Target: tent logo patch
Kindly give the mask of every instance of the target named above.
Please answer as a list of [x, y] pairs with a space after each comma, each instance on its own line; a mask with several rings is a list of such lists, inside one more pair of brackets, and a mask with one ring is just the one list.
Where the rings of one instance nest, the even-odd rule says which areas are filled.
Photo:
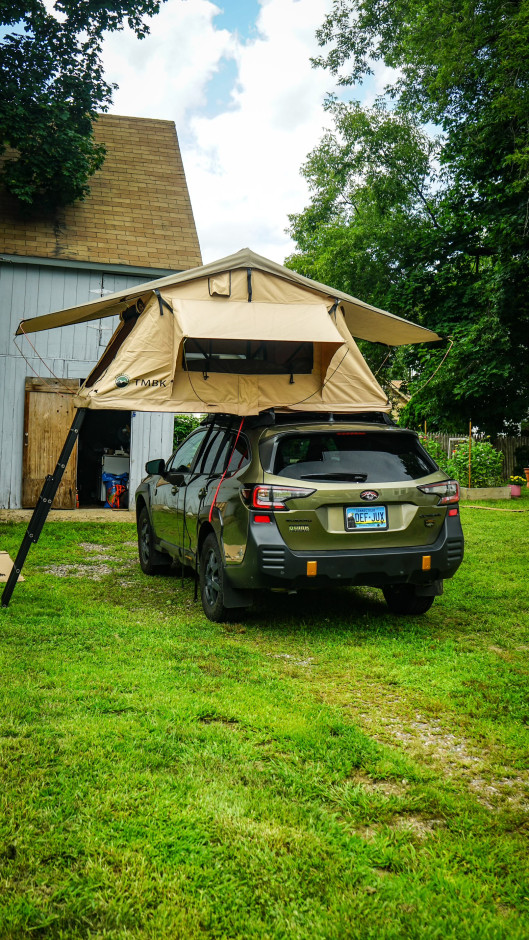
[[115, 379], [115, 384], [117, 388], [124, 388], [128, 386], [130, 381], [129, 375], [124, 374], [120, 374]]

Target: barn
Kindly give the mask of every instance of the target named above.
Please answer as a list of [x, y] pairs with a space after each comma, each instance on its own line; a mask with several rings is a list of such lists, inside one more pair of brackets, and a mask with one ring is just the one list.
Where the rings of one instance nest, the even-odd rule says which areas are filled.
[[[29, 508], [35, 505], [45, 476], [53, 470], [75, 411], [73, 399], [76, 390], [97, 363], [117, 324], [117, 317], [57, 329], [34, 336], [14, 336], [20, 317], [29, 318], [90, 300], [201, 264], [201, 255], [175, 127], [171, 121], [100, 114], [95, 125], [95, 137], [108, 148], [105, 163], [92, 179], [90, 194], [85, 201], [57, 211], [53, 217], [23, 217], [14, 201], [0, 194], [0, 508]], [[146, 459], [171, 452], [174, 417], [170, 414], [109, 411], [88, 415], [54, 503], [55, 508], [102, 505], [102, 472], [129, 473], [131, 492], [143, 476]]]

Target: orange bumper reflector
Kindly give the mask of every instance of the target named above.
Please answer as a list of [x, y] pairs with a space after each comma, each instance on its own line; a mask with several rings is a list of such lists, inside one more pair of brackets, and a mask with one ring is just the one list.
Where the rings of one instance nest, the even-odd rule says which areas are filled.
[[307, 569], [306, 573], [308, 577], [312, 577], [317, 575], [317, 561], [308, 561], [307, 564]]
[[423, 556], [422, 557], [422, 570], [426, 571], [431, 569], [431, 556], [427, 555]]

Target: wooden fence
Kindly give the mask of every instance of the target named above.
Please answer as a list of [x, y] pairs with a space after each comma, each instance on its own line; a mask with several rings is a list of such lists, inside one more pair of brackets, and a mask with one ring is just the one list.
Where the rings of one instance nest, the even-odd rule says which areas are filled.
[[[529, 451], [529, 436], [522, 436], [518, 437], [501, 435], [490, 441], [493, 446], [504, 455], [503, 472], [503, 477], [506, 481], [513, 474], [515, 466], [522, 464], [529, 467], [529, 460], [522, 461], [517, 457], [516, 453], [519, 448], [527, 448]], [[432, 433], [428, 432], [427, 437], [437, 441], [447, 454], [452, 450], [454, 445], [457, 440], [468, 440], [468, 436], [464, 437], [456, 432], [438, 433], [436, 432]], [[473, 435], [473, 440], [479, 441], [484, 439], [484, 435], [479, 434]]]

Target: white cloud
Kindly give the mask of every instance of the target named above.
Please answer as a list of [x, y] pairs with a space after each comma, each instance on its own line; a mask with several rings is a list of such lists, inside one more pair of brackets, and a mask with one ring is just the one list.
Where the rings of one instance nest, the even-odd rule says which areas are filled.
[[113, 112], [144, 117], [175, 120], [179, 135], [189, 119], [189, 114], [206, 104], [206, 89], [223, 59], [233, 57], [235, 53], [235, 42], [228, 31], [216, 29], [212, 20], [219, 9], [208, 0], [194, 0], [190, 3], [179, 0], [168, 0], [150, 22], [150, 34], [141, 42], [129, 28], [108, 36], [105, 42], [104, 53], [107, 80], [117, 82], [119, 87], [114, 96]]
[[[121, 86], [114, 99], [114, 112], [175, 120], [204, 260], [211, 260], [246, 246], [281, 262], [293, 247], [283, 231], [288, 224], [287, 213], [301, 210], [307, 201], [307, 186], [298, 171], [308, 152], [316, 145], [328, 120], [321, 103], [334, 84], [328, 72], [311, 68], [310, 56], [317, 53], [315, 30], [322, 22], [331, 0], [262, 0], [255, 39], [244, 42], [235, 34], [215, 27], [216, 6], [208, 0], [168, 0], [152, 23], [150, 36], [140, 42], [128, 31], [108, 37], [105, 46], [106, 76]], [[219, 113], [211, 115], [204, 105], [219, 91], [214, 77], [228, 59], [237, 67], [237, 77]]]

